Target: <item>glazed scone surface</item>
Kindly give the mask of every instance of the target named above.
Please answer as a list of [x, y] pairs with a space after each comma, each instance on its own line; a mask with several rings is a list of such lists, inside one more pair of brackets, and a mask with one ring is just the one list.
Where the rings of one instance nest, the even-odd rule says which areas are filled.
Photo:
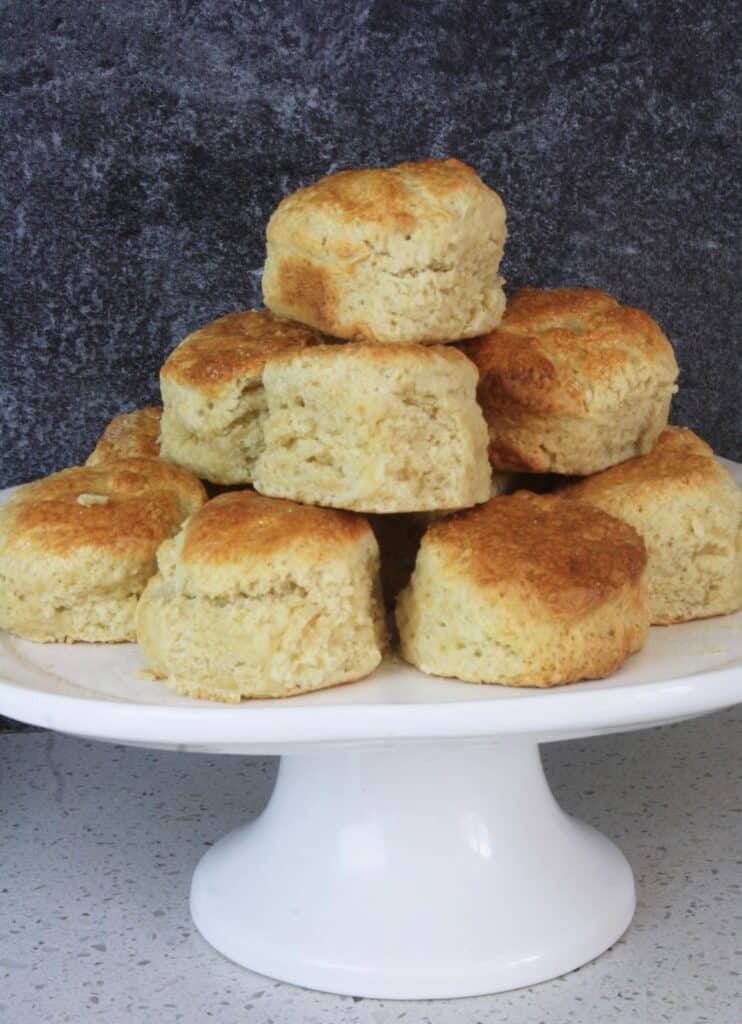
[[545, 290], [521, 288], [509, 302], [502, 322], [496, 330], [461, 348], [477, 364], [480, 374], [478, 396], [489, 427], [491, 463], [495, 468], [544, 473], [586, 475], [649, 451], [666, 424], [678, 370], [671, 345], [654, 320], [642, 310], [621, 305], [602, 290], [580, 288]]
[[652, 623], [667, 624], [728, 613], [742, 607], [742, 492], [726, 469], [714, 459], [712, 449], [689, 429], [674, 426], [663, 431], [651, 453], [625, 462], [563, 489], [562, 494], [594, 505], [632, 525], [644, 539], [648, 551], [647, 584]]
[[263, 373], [269, 413], [264, 425], [265, 449], [257, 464], [253, 485], [262, 493], [320, 505], [366, 512], [398, 512], [456, 509], [487, 500], [490, 495], [490, 471], [487, 455], [487, 429], [476, 399], [477, 369], [453, 347], [393, 345], [339, 345], [318, 347], [269, 360]]
[[506, 303], [498, 271], [506, 237], [505, 208], [499, 195], [485, 185], [472, 168], [454, 159], [402, 163], [396, 167], [347, 170], [330, 175], [284, 198], [272, 216], [267, 227], [267, 254], [263, 277], [264, 302], [275, 312], [301, 320], [335, 336], [354, 341], [385, 343], [434, 343], [476, 336], [498, 325]]
[[647, 556], [641, 538], [629, 526], [588, 505], [524, 491], [491, 499], [488, 503], [433, 524], [424, 535], [411, 581], [398, 599], [396, 615], [403, 657], [425, 672], [469, 681], [540, 687], [609, 675], [643, 644], [650, 623], [642, 577]]
[[156, 550], [162, 541], [176, 532], [181, 522], [207, 500], [202, 485], [191, 473], [155, 459], [131, 458], [89, 467], [72, 467], [19, 488], [0, 511], [0, 626], [28, 639], [41, 642], [68, 641], [118, 642], [135, 639], [134, 618], [136, 604], [147, 581], [156, 569]]
[[259, 697], [282, 697], [358, 679], [372, 672], [381, 659], [384, 631], [377, 544], [365, 519], [350, 514], [267, 498], [249, 491], [226, 493], [206, 504], [158, 553], [159, 571], [146, 588], [137, 612], [137, 636], [149, 667], [173, 689], [188, 696], [227, 701]]
[[105, 429], [95, 448], [86, 461], [85, 466], [92, 466], [123, 458], [139, 457], [146, 458], [159, 458], [159, 445], [160, 423], [162, 411], [162, 406], [152, 406], [138, 409], [114, 417]]
[[164, 407], [161, 430], [161, 454], [164, 459], [187, 468], [202, 478], [217, 484], [249, 483], [252, 479], [254, 464], [263, 447], [262, 425], [266, 414], [266, 403], [262, 385], [262, 372], [267, 358], [272, 354], [301, 349], [326, 340], [310, 327], [274, 315], [269, 310], [250, 310], [227, 315], [188, 335], [169, 356], [161, 370], [160, 383]]

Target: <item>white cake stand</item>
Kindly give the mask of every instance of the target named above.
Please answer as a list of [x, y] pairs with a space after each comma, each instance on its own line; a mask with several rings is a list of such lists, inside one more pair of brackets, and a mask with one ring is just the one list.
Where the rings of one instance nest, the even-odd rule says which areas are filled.
[[192, 882], [191, 909], [196, 926], [213, 946], [232, 960], [271, 977], [330, 992], [382, 998], [427, 998], [477, 995], [529, 985], [562, 974], [596, 957], [620, 937], [632, 919], [635, 901], [632, 873], [623, 855], [607, 838], [565, 814], [552, 799], [537, 751], [540, 742], [660, 725], [742, 702], [742, 613], [651, 631], [646, 647], [610, 679], [544, 691], [473, 685], [429, 677], [391, 660], [368, 680], [284, 701], [255, 701], [232, 707], [182, 698], [140, 675], [142, 660], [135, 645], [33, 645], [0, 632], [0, 712], [19, 720], [93, 739], [187, 751], [282, 755], [276, 788], [262, 816], [218, 841], [199, 863]]

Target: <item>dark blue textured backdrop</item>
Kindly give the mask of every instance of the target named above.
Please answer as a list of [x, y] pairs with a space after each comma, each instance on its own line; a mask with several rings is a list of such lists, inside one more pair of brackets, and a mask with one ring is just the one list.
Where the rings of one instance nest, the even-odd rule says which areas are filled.
[[28, 2], [2, 3], [2, 336], [0, 340], [0, 482], [11, 484], [84, 459], [110, 415], [157, 397], [157, 371], [166, 353], [188, 331], [220, 314], [258, 302], [265, 221], [281, 195], [323, 173], [350, 165], [391, 163], [409, 157], [456, 155], [470, 162], [505, 198], [511, 231], [503, 268], [510, 285], [595, 284], [653, 313], [676, 345], [683, 372], [673, 418], [694, 427], [727, 456], [742, 458], [737, 240], [739, 151], [734, 151], [736, 3], [581, 3], [281, 2]]

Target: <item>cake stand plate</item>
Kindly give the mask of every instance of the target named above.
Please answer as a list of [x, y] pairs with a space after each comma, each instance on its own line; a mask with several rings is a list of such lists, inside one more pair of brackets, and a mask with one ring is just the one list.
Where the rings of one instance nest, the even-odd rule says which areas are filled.
[[632, 873], [622, 854], [608, 839], [565, 814], [553, 799], [540, 764], [539, 742], [660, 725], [742, 702], [742, 613], [650, 631], [647, 646], [609, 679], [547, 690], [479, 686], [430, 677], [391, 659], [365, 681], [282, 701], [252, 701], [234, 707], [180, 697], [145, 675], [136, 645], [34, 645], [0, 632], [0, 714], [83, 737], [144, 746], [213, 753], [282, 754], [275, 790], [261, 817], [217, 841], [196, 867], [191, 890], [191, 910], [198, 929], [216, 949], [240, 964], [280, 980], [337, 993], [384, 998], [432, 998], [485, 994], [535, 983], [574, 969], [607, 949], [629, 926], [635, 903]]

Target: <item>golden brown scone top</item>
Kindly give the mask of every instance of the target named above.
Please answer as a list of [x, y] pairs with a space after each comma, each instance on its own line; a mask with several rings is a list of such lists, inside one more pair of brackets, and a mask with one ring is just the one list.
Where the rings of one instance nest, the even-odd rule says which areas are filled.
[[623, 372], [628, 381], [644, 376], [640, 367], [651, 365], [658, 377], [673, 382], [679, 370], [670, 343], [656, 322], [645, 311], [622, 305], [602, 290], [583, 288], [562, 288], [547, 290], [523, 287], [509, 300], [502, 323], [493, 331], [460, 347], [477, 365], [480, 372], [480, 403], [496, 407], [504, 402], [520, 404], [533, 412], [547, 414], [576, 413], [591, 406], [594, 385], [611, 385]]
[[157, 546], [164, 537], [172, 535], [183, 520], [205, 502], [206, 494], [199, 480], [190, 472], [155, 459], [130, 458], [90, 467], [71, 467], [19, 488], [0, 512], [0, 548], [20, 545], [36, 547], [50, 556], [62, 556], [82, 547], [114, 552], [124, 558], [129, 554], [152, 557]]
[[422, 546], [434, 545], [448, 570], [470, 581], [473, 586], [489, 590], [495, 601], [501, 588], [521, 587], [525, 599], [547, 607], [552, 614], [572, 617], [586, 613], [608, 599], [626, 585], [638, 582], [646, 563], [646, 553], [643, 541], [631, 527], [606, 513], [581, 502], [565, 502], [555, 495], [538, 495], [525, 490], [511, 495], [495, 497], [486, 503], [433, 524], [423, 537]]
[[251, 491], [236, 491], [222, 494], [206, 504], [185, 526], [181, 557], [186, 565], [237, 567], [242, 560], [271, 571], [267, 560], [291, 550], [292, 554], [319, 564], [332, 546], [354, 543], [365, 534], [371, 535], [370, 527], [364, 518], [351, 513], [301, 504], [288, 500], [266, 497]]
[[[330, 254], [339, 259], [368, 256], [355, 229], [359, 225], [383, 225], [398, 233], [413, 232], [419, 226], [465, 214], [473, 194], [484, 193], [489, 201], [500, 204], [504, 225], [505, 211], [501, 198], [483, 182], [474, 169], [459, 160], [451, 158], [441, 161], [430, 159], [417, 162], [404, 162], [393, 167], [349, 169], [334, 173], [296, 191], [282, 200], [270, 220], [267, 229], [268, 243], [286, 245], [293, 241], [302, 249]], [[348, 235], [326, 237], [328, 221], [336, 225], [347, 224], [351, 230]]]
[[678, 484], [684, 481], [693, 486], [710, 484], [726, 473], [713, 457], [713, 452], [710, 446], [689, 429], [681, 427], [668, 427], [660, 435], [651, 452], [646, 455], [630, 459], [565, 487], [559, 493], [565, 496], [588, 499], [608, 491], [619, 493], [623, 487], [629, 487], [635, 495], [637, 487], [646, 488], [656, 496], [668, 484], [675, 490]]
[[245, 375], [259, 377], [269, 356], [286, 351], [305, 348], [327, 340], [326, 336], [306, 325], [279, 316], [267, 310], [250, 310], [226, 315], [187, 336], [169, 356], [161, 370], [161, 376], [205, 391], [217, 391], [235, 378]]
[[86, 461], [86, 466], [92, 466], [118, 459], [131, 457], [154, 458], [159, 457], [159, 437], [162, 406], [153, 406], [140, 408], [114, 417], [105, 429], [95, 448]]

